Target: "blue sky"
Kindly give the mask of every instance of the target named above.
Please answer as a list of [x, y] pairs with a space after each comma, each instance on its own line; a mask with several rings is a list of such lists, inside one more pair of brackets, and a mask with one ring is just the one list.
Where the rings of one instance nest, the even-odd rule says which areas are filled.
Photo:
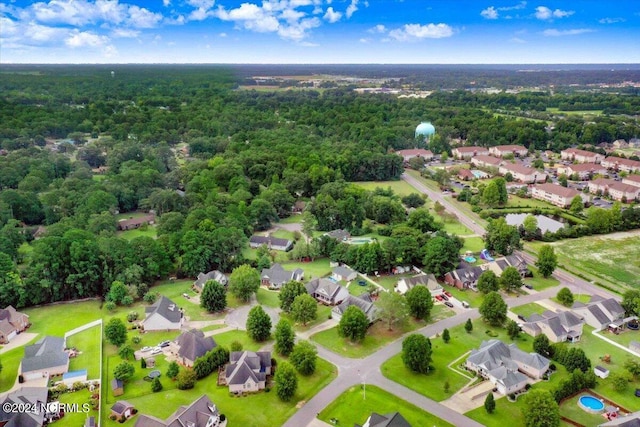
[[181, 0], [60, 0], [41, 1], [5, 0], [0, 3], [0, 64], [5, 63], [409, 63], [432, 64], [526, 63], [640, 63], [640, 0], [526, 1], [468, 0]]

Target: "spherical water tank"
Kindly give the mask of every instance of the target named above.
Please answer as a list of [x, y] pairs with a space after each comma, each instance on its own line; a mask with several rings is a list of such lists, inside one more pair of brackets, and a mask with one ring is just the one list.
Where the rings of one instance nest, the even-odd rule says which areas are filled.
[[424, 137], [422, 138], [427, 138], [434, 134], [435, 134], [435, 127], [429, 122], [422, 122], [416, 127], [415, 134], [416, 139], [420, 136]]

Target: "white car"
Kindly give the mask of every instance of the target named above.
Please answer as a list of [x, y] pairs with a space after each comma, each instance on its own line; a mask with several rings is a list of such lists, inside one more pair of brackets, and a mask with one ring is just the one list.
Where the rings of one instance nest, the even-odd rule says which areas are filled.
[[146, 346], [142, 348], [141, 347], [140, 352], [147, 352], [153, 349], [151, 348], [153, 347]]
[[153, 355], [157, 354], [162, 353], [162, 348], [158, 347], [154, 347], [151, 352], [152, 356]]

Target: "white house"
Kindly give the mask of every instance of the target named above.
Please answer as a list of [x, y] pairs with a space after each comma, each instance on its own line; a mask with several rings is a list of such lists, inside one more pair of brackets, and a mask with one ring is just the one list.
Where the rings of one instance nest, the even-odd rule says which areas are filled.
[[472, 146], [469, 147], [457, 147], [452, 149], [452, 154], [454, 158], [459, 159], [469, 159], [478, 155], [489, 155], [489, 150], [484, 147]]
[[522, 183], [526, 183], [545, 182], [547, 178], [547, 174], [543, 171], [540, 171], [534, 168], [528, 167], [523, 165], [507, 163], [500, 166], [499, 171], [500, 175], [505, 175], [509, 173], [513, 176], [514, 180]]
[[532, 197], [536, 199], [546, 201], [552, 204], [563, 208], [568, 207], [575, 196], [580, 196], [584, 201], [584, 196], [577, 190], [549, 183], [545, 183], [541, 184], [538, 184], [533, 187], [531, 191]]
[[497, 157], [502, 157], [510, 154], [516, 157], [526, 157], [528, 153], [528, 149], [521, 145], [500, 145], [494, 146], [489, 148], [489, 153]]
[[399, 280], [396, 286], [396, 290], [401, 294], [404, 294], [414, 287], [417, 286], [424, 286], [428, 288], [432, 296], [438, 295], [443, 293], [444, 291], [443, 287], [439, 284], [433, 274], [423, 274], [409, 278], [403, 278]]
[[561, 153], [561, 159], [564, 160], [580, 163], [600, 163], [604, 160], [605, 156], [601, 154], [579, 149], [571, 148], [570, 149], [562, 150]]

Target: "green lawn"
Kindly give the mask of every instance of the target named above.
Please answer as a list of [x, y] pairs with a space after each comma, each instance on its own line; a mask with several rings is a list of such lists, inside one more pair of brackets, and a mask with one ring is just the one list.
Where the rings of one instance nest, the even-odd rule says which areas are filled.
[[130, 212], [120, 213], [116, 215], [116, 221], [119, 221], [124, 219], [137, 218], [143, 217], [149, 215], [149, 213], [145, 212], [139, 212], [135, 211], [137, 212]]
[[277, 308], [280, 306], [279, 293], [278, 291], [274, 291], [266, 289], [262, 287], [260, 287], [256, 295], [258, 302], [262, 305], [270, 307]]
[[543, 201], [531, 198], [522, 198], [515, 195], [509, 195], [508, 202], [507, 200], [506, 208], [521, 207], [547, 208], [554, 208], [551, 204]]
[[617, 335], [613, 333], [606, 331], [601, 331], [600, 335], [620, 344], [626, 347], [629, 347], [629, 344], [633, 341], [640, 341], [640, 331], [636, 331], [627, 329], [621, 333]]
[[377, 188], [381, 188], [386, 190], [389, 186], [394, 192], [394, 193], [401, 197], [414, 193], [418, 193], [418, 191], [406, 182], [402, 180], [396, 181], [380, 181], [358, 182], [352, 182], [352, 183], [369, 191], [373, 191]]
[[606, 421], [601, 414], [588, 413], [578, 406], [578, 402], [579, 398], [588, 393], [579, 393], [579, 394], [563, 402], [560, 407], [560, 415], [564, 416], [585, 426], [596, 426]]
[[[186, 279], [184, 280], [178, 280], [174, 281], [166, 280], [150, 288], [151, 291], [157, 292], [170, 299], [183, 309], [186, 316], [191, 320], [212, 320], [221, 318], [224, 314], [216, 313], [209, 313], [198, 305], [193, 298], [187, 299], [182, 295], [185, 293], [192, 297], [198, 295], [191, 289], [194, 280]], [[231, 295], [227, 293], [227, 305], [231, 307], [238, 305], [242, 305]], [[144, 307], [147, 304], [141, 303], [143, 306], [136, 309], [143, 318], [144, 315]]]
[[155, 226], [148, 226], [142, 228], [116, 232], [117, 237], [123, 238], [129, 240], [131, 240], [135, 238], [144, 236], [154, 238], [152, 239], [157, 239], [157, 232]]
[[97, 421], [99, 414], [97, 410], [93, 410], [90, 406], [83, 408], [83, 405], [90, 403], [91, 394], [88, 389], [84, 389], [75, 392], [62, 394], [58, 399], [59, 402], [69, 404], [77, 404], [80, 409], [78, 412], [66, 412], [64, 418], [55, 424], [61, 425], [77, 427], [83, 426], [87, 417], [94, 416]]
[[479, 259], [479, 254], [485, 247], [484, 241], [481, 237], [476, 236], [472, 237], [464, 237], [464, 245], [459, 253], [463, 254], [467, 251], [473, 252], [475, 257]]
[[[282, 425], [297, 410], [296, 406], [300, 403], [308, 400], [337, 376], [337, 369], [325, 360], [318, 358], [316, 372], [308, 377], [298, 376], [298, 389], [293, 399], [289, 402], [281, 402], [274, 390], [237, 397], [229, 393], [227, 387], [216, 385], [217, 375], [213, 374], [197, 382], [195, 388], [191, 390], [177, 390], [170, 381], [164, 376], [160, 378], [164, 388], [160, 393], [150, 393], [150, 387], [150, 383], [145, 383], [149, 388], [147, 394], [125, 399], [136, 407], [140, 413], [156, 416], [161, 419], [165, 419], [169, 416], [181, 405], [188, 405], [203, 394], [207, 394], [219, 409], [223, 413], [236, 425], [246, 427], [258, 427]], [[108, 419], [107, 414], [103, 410], [103, 427], [117, 427], [119, 423]], [[127, 421], [126, 425], [134, 425], [135, 419]]]
[[[61, 337], [68, 331], [75, 328], [98, 319], [102, 317], [105, 311], [101, 311], [99, 301], [89, 301], [85, 302], [60, 304], [31, 308], [20, 310], [29, 316], [32, 325], [27, 332], [38, 333], [45, 335], [51, 335]], [[64, 321], [55, 321], [60, 319], [64, 319]]]
[[340, 395], [319, 414], [318, 418], [328, 423], [333, 419], [339, 420], [333, 425], [351, 427], [355, 424], [362, 425], [373, 412], [383, 414], [395, 412], [400, 412], [405, 419], [413, 426], [450, 426], [450, 424], [419, 408], [375, 386], [368, 385], [364, 388], [360, 386], [352, 387]]
[[[583, 303], [587, 303], [591, 298], [591, 294], [574, 294], [574, 302], [578, 301]], [[558, 297], [553, 297], [550, 299], [559, 304], [561, 304], [561, 302], [556, 298]]]
[[369, 277], [374, 281], [386, 289], [390, 291], [394, 289], [394, 287], [400, 279], [405, 278], [409, 278], [414, 276], [417, 274], [414, 273], [410, 274], [386, 275], [378, 277]]
[[292, 325], [293, 325], [295, 330], [301, 332], [307, 331], [320, 324], [330, 319], [330, 316], [332, 308], [331, 306], [326, 306], [322, 304], [317, 304], [317, 315], [316, 319], [304, 325], [300, 323], [296, 323], [291, 317], [290, 315], [283, 312], [280, 313], [280, 316], [289, 320]]
[[550, 287], [558, 286], [561, 283], [553, 277], [545, 278], [539, 273], [537, 268], [533, 265], [529, 265], [529, 269], [533, 272], [533, 277], [529, 278], [525, 278], [523, 282], [526, 284], [531, 284], [534, 290], [539, 291], [543, 290]]
[[66, 343], [69, 348], [74, 347], [81, 353], [77, 356], [70, 359], [69, 367], [69, 371], [87, 369], [88, 380], [100, 379], [100, 366], [101, 328], [99, 324], [86, 330], [75, 334], [68, 337]]
[[529, 303], [516, 307], [512, 308], [511, 311], [518, 315], [521, 315], [527, 318], [533, 314], [540, 314], [546, 310], [544, 307], [536, 303]]
[[479, 307], [483, 301], [484, 295], [480, 292], [476, 292], [470, 289], [461, 290], [453, 286], [444, 285], [444, 289], [449, 292], [457, 299], [461, 301], [465, 301], [469, 303], [471, 307]]
[[[12, 388], [17, 378], [19, 366], [21, 361], [24, 356], [24, 347], [19, 347], [4, 353], [0, 354], [0, 361], [2, 364], [2, 371], [0, 374], [0, 393], [4, 392]], [[33, 344], [38, 339], [37, 337], [29, 344]]]
[[292, 242], [294, 239], [294, 233], [290, 231], [283, 229], [279, 229], [270, 234], [274, 237], [291, 240]]
[[284, 218], [282, 218], [277, 222], [280, 224], [287, 224], [298, 223], [302, 222], [303, 215], [293, 214], [288, 217]]
[[458, 221], [457, 220], [444, 222], [442, 220], [434, 211], [433, 213], [439, 221], [444, 223], [444, 231], [451, 234], [460, 235], [468, 235], [473, 233], [472, 231]]
[[298, 268], [304, 269], [305, 282], [313, 278], [317, 278], [326, 276], [331, 273], [330, 261], [327, 257], [314, 260], [313, 262], [301, 262], [289, 261], [281, 263], [284, 269], [289, 271]]

